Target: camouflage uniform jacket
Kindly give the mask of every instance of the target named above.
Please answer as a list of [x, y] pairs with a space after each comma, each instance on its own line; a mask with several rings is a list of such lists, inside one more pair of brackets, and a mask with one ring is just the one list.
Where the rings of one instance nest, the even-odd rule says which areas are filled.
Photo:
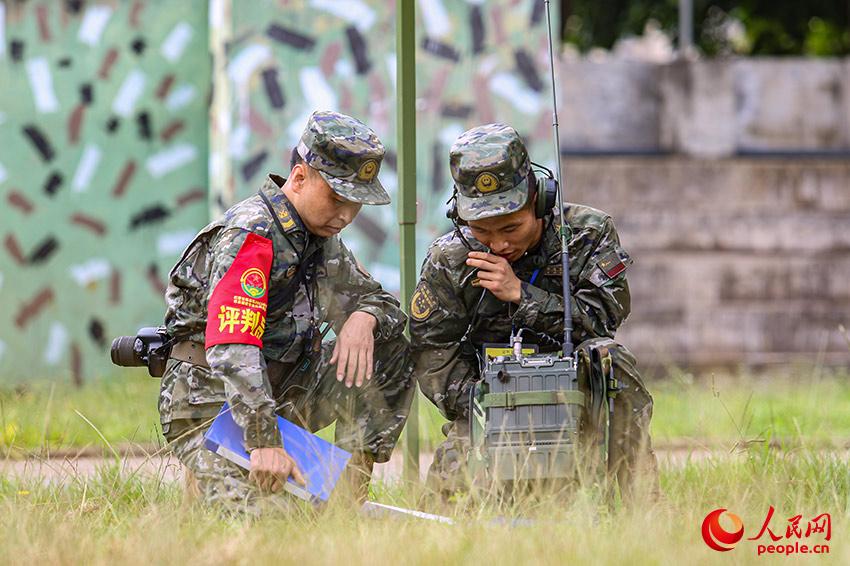
[[278, 218], [279, 226], [260, 194], [241, 201], [228, 210], [222, 218], [211, 223], [198, 234], [172, 270], [166, 294], [167, 309], [165, 323], [169, 335], [204, 343], [207, 320], [207, 308], [211, 293], [231, 265], [248, 235], [252, 233], [272, 240], [273, 256], [268, 283], [269, 295], [262, 349], [248, 344], [220, 344], [211, 346], [206, 353], [211, 372], [167, 372], [163, 377], [159, 405], [164, 434], [172, 420], [212, 417], [226, 400], [230, 403], [234, 418], [244, 431], [247, 447], [281, 446], [275, 418], [275, 405], [265, 360], [294, 363], [302, 353], [309, 324], [309, 309], [304, 308], [307, 285], [298, 285], [299, 267], [310, 258], [317, 258], [314, 302], [316, 323], [330, 322], [338, 333], [348, 315], [355, 310], [367, 312], [377, 318], [375, 336], [378, 343], [401, 334], [407, 320], [397, 300], [365, 271], [339, 237], [321, 238], [309, 234], [294, 208], [281, 189], [285, 179], [271, 174], [260, 189]]
[[[561, 255], [559, 234], [560, 216], [553, 211], [544, 218], [543, 234], [539, 245], [511, 265], [515, 273], [523, 281], [520, 304], [503, 302], [490, 293], [472, 284], [477, 271], [465, 263], [469, 251], [453, 231], [435, 240], [428, 251], [411, 305], [411, 339], [416, 378], [424, 392], [451, 421], [466, 416], [469, 384], [477, 378], [478, 364], [474, 350], [485, 343], [508, 343], [512, 326], [549, 334], [561, 343], [563, 332], [563, 307]], [[569, 244], [574, 344], [596, 337], [613, 338], [616, 330], [630, 313], [630, 295], [624, 271], [633, 261], [622, 248], [612, 218], [604, 212], [582, 205], [568, 204], [564, 209], [570, 236]], [[468, 228], [464, 227], [464, 235], [476, 251], [489, 251], [473, 238]], [[524, 334], [524, 343], [535, 342], [534, 337]], [[467, 341], [460, 343], [472, 321]], [[529, 283], [535, 270], [539, 270], [533, 284]]]

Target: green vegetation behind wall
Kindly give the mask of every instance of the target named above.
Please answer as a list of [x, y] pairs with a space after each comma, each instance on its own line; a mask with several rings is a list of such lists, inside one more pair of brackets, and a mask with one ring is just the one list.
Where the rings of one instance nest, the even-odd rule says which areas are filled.
[[[693, 0], [694, 26], [694, 44], [707, 56], [725, 55], [804, 56], [826, 57], [850, 55], [850, 3], [838, 0]], [[642, 34], [648, 21], [653, 20], [675, 40], [678, 35], [678, 0], [572, 0], [566, 1], [564, 39], [584, 52], [596, 46], [609, 49], [622, 37]]]

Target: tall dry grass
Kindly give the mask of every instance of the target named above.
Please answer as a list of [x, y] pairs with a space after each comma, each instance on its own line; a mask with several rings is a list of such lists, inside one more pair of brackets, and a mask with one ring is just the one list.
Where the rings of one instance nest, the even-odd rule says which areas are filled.
[[[811, 562], [850, 564], [850, 481], [846, 444], [850, 436], [850, 384], [844, 374], [816, 374], [756, 380], [733, 377], [699, 380], [682, 373], [663, 383], [651, 384], [656, 399], [655, 438], [713, 449], [662, 461], [663, 504], [609, 507], [599, 493], [589, 488], [563, 497], [520, 498], [509, 504], [459, 498], [451, 505], [432, 508], [453, 518], [453, 526], [412, 519], [367, 519], [340, 505], [318, 512], [301, 507], [287, 515], [268, 516], [258, 521], [227, 517], [183, 503], [179, 485], [165, 479], [165, 470], [134, 471], [119, 457], [109, 456], [94, 475], [71, 473], [17, 477], [10, 473], [0, 476], [0, 564], [378, 564], [391, 563], [414, 564], [669, 564], [760, 563], [767, 558], [756, 556], [757, 542], [744, 540], [731, 552], [719, 553], [705, 546], [700, 534], [702, 519], [712, 510], [723, 507], [742, 517], [747, 537], [755, 536], [771, 505], [777, 510], [771, 527], [783, 536], [788, 518], [801, 513], [805, 521], [822, 513], [831, 513], [833, 529], [830, 556], [809, 556]], [[6, 454], [62, 444], [103, 446], [155, 438], [154, 381], [105, 385], [107, 392], [100, 396], [96, 387], [77, 393], [56, 387], [0, 392], [4, 432], [14, 423], [13, 439], [3, 437]], [[421, 487], [401, 484], [375, 484], [372, 495], [377, 501], [405, 507], [423, 507]], [[430, 443], [440, 438], [431, 430]]]
[[[800, 513], [806, 520], [827, 511], [833, 518], [831, 563], [850, 562], [850, 478], [845, 457], [803, 447], [788, 453], [764, 446], [749, 452], [663, 466], [662, 485], [668, 500], [662, 504], [610, 509], [590, 492], [581, 491], [566, 499], [519, 500], [507, 508], [490, 502], [465, 501], [446, 511], [456, 524], [445, 525], [414, 519], [365, 519], [346, 507], [332, 506], [320, 513], [302, 507], [284, 516], [268, 516], [256, 521], [222, 516], [184, 503], [178, 485], [149, 476], [130, 475], [115, 462], [105, 465], [95, 477], [68, 476], [48, 486], [34, 478], [4, 479], [0, 485], [0, 562], [12, 564], [266, 564], [444, 564], [466, 563], [487, 564], [597, 564], [760, 563], [754, 541], [743, 541], [732, 552], [722, 554], [708, 548], [701, 539], [700, 525], [707, 512], [723, 506], [743, 518], [747, 538], [756, 534], [771, 504], [776, 510], [772, 528], [783, 535], [787, 518]], [[412, 507], [419, 502], [418, 489], [408, 485], [377, 485], [373, 496], [381, 502]]]

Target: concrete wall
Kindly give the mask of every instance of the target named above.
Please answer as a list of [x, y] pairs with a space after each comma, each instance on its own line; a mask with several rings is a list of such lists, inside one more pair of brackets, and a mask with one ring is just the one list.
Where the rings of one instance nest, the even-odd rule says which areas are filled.
[[[793, 359], [838, 364], [850, 363], [850, 347], [838, 327], [850, 323], [850, 60], [823, 60], [759, 58], [677, 62], [657, 64], [618, 60], [564, 61], [559, 68], [562, 82], [562, 150], [569, 156], [564, 163], [570, 200], [591, 204], [614, 214], [625, 247], [635, 255], [636, 263], [630, 273], [634, 310], [618, 337], [634, 348], [644, 363], [673, 363], [696, 366], [783, 363]], [[645, 153], [653, 157], [616, 157], [615, 153]], [[574, 157], [587, 152], [599, 154], [593, 158]]]
[[850, 153], [850, 59], [784, 59], [758, 58], [675, 62], [663, 65], [622, 60], [586, 61], [564, 61], [561, 66], [563, 124], [562, 148], [566, 150], [621, 152], [656, 152], [682, 154], [698, 157], [717, 158], [755, 152], [810, 153]]
[[755, 366], [798, 360], [836, 364], [850, 364], [850, 346], [838, 329], [840, 323], [850, 327], [850, 161], [834, 159], [727, 158], [715, 160], [674, 157], [616, 158], [570, 158], [563, 161], [570, 199], [604, 209], [614, 216], [623, 244], [636, 260], [629, 273], [634, 310], [617, 337], [636, 351], [643, 363], [672, 363], [700, 366], [750, 364]]

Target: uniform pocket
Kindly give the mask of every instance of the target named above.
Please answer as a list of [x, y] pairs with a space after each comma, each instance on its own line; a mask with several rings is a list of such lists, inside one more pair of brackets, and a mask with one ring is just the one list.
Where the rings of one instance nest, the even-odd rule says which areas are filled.
[[187, 378], [189, 390], [189, 395], [188, 402], [194, 405], [221, 402], [225, 401], [224, 385], [221, 381], [213, 379], [208, 368], [186, 363], [189, 367], [187, 374]]
[[209, 369], [194, 365], [184, 361], [170, 360], [163, 381], [163, 387], [160, 399], [160, 411], [163, 424], [178, 419], [213, 417], [217, 414], [221, 406], [226, 400], [223, 383], [212, 378]]

